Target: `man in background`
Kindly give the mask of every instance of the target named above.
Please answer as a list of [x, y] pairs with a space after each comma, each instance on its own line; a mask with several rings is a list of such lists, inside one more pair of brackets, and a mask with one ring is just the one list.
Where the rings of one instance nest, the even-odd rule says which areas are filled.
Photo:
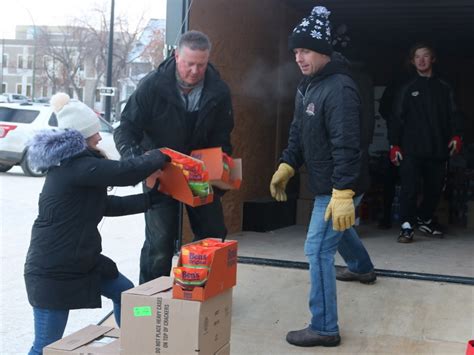
[[[412, 47], [409, 54], [410, 61], [416, 71], [415, 76], [401, 87], [395, 98], [393, 113], [389, 126], [390, 158], [393, 164], [400, 167], [401, 186], [400, 207], [401, 230], [398, 239], [399, 243], [409, 243], [413, 241], [415, 227], [430, 236], [441, 236], [443, 233], [433, 218], [442, 193], [446, 171], [446, 164], [449, 156], [460, 152], [462, 143], [460, 132], [460, 117], [453, 99], [453, 91], [450, 86], [433, 72], [433, 65], [436, 61], [435, 51], [429, 44], [419, 43]], [[417, 203], [419, 178], [423, 184], [423, 198], [418, 207]]]

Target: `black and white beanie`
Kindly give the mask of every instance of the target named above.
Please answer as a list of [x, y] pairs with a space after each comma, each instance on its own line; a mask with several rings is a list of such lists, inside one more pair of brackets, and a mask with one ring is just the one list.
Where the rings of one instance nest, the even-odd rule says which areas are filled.
[[303, 18], [301, 22], [295, 27], [291, 35], [289, 36], [288, 47], [290, 51], [294, 50], [296, 48], [302, 48], [309, 49], [322, 54], [328, 55], [332, 54], [331, 35], [329, 18], [330, 12], [324, 6], [315, 6], [308, 17]]

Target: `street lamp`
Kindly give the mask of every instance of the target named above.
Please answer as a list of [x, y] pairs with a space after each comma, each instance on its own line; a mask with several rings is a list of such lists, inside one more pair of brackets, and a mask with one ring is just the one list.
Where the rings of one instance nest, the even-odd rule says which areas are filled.
[[[110, 22], [109, 35], [108, 52], [107, 69], [106, 86], [110, 88], [112, 85], [112, 77], [113, 47], [114, 25], [114, 10], [115, 0], [111, 0], [111, 13]], [[111, 96], [105, 96], [105, 117], [106, 121], [110, 122], [111, 120], [110, 115], [111, 117]]]
[[33, 52], [32, 73], [32, 99], [36, 98], [35, 97], [35, 86], [36, 66], [36, 49], [37, 51], [36, 44], [37, 36], [36, 27], [34, 19], [32, 15], [27, 7], [24, 7], [26, 10], [33, 24]]
[[2, 60], [0, 78], [0, 94], [3, 94], [3, 85], [4, 69], [5, 65], [4, 60], [5, 56], [4, 52], [5, 48], [4, 43], [5, 45], [5, 40], [6, 39], [2, 38], [2, 47], [1, 45], [2, 51], [1, 49]]

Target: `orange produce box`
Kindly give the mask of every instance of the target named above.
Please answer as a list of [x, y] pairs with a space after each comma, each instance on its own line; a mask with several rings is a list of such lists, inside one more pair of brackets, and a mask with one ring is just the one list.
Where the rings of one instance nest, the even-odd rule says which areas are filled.
[[[182, 169], [170, 163], [166, 163], [164, 168], [155, 172], [146, 179], [146, 183], [147, 187], [154, 188], [157, 178], [160, 182], [158, 190], [163, 193], [172, 197], [175, 199], [188, 205], [194, 207], [211, 203], [213, 200], [212, 188], [208, 195], [203, 197], [194, 195], [190, 187]], [[184, 156], [184, 154], [174, 151], [173, 152]], [[195, 158], [189, 157], [191, 159], [196, 160]], [[197, 160], [198, 161], [203, 164], [202, 161]]]
[[[205, 285], [201, 287], [196, 285], [192, 290], [185, 290], [180, 286], [176, 284], [173, 285], [173, 298], [180, 299], [200, 301], [204, 301], [236, 285], [237, 267], [237, 249], [238, 245], [237, 241], [233, 240], [222, 242], [218, 239], [209, 238], [187, 245], [200, 244], [210, 242], [212, 243], [219, 242], [215, 248], [214, 254], [212, 260]], [[182, 257], [180, 254], [177, 265], [178, 267], [183, 266]]]
[[191, 156], [195, 158], [203, 161], [209, 173], [209, 179], [212, 185], [225, 190], [234, 189], [239, 189], [242, 181], [242, 159], [232, 159], [233, 163], [232, 166], [229, 166], [229, 170], [224, 169], [223, 158], [223, 150], [218, 146], [217, 148], [210, 148], [191, 151]]

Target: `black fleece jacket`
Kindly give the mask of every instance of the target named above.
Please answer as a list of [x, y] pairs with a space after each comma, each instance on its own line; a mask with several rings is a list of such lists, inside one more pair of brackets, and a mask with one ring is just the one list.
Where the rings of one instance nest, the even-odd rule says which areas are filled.
[[338, 53], [334, 53], [329, 63], [319, 72], [313, 76], [304, 78], [298, 88], [295, 101], [294, 117], [291, 125], [288, 146], [283, 153], [281, 161], [285, 162], [297, 169], [305, 163], [309, 176], [310, 190], [316, 195], [330, 195], [333, 188], [340, 190], [351, 189], [360, 194], [367, 188], [368, 182], [367, 157], [367, 147], [369, 140], [364, 135], [370, 130], [362, 123], [361, 106], [361, 101], [358, 89], [350, 74], [347, 60]]
[[220, 77], [216, 69], [209, 63], [205, 76], [204, 85], [199, 104], [199, 109], [194, 129], [190, 130], [186, 111], [176, 85], [176, 63], [174, 58], [169, 58], [143, 79], [136, 90], [129, 99], [122, 114], [120, 126], [115, 130], [114, 137], [117, 148], [123, 158], [148, 149], [167, 147], [188, 154], [191, 150], [212, 147], [222, 147], [223, 151], [230, 155], [232, 151], [230, 136], [234, 123], [230, 92], [228, 87]]
[[435, 76], [428, 77], [416, 76], [402, 86], [397, 95], [394, 104], [393, 115], [389, 127], [389, 140], [391, 145], [397, 145], [401, 147], [403, 153], [418, 158], [447, 159], [449, 153], [448, 146], [450, 138], [454, 135], [460, 135], [461, 125], [461, 117], [454, 102], [452, 89], [446, 82]]

